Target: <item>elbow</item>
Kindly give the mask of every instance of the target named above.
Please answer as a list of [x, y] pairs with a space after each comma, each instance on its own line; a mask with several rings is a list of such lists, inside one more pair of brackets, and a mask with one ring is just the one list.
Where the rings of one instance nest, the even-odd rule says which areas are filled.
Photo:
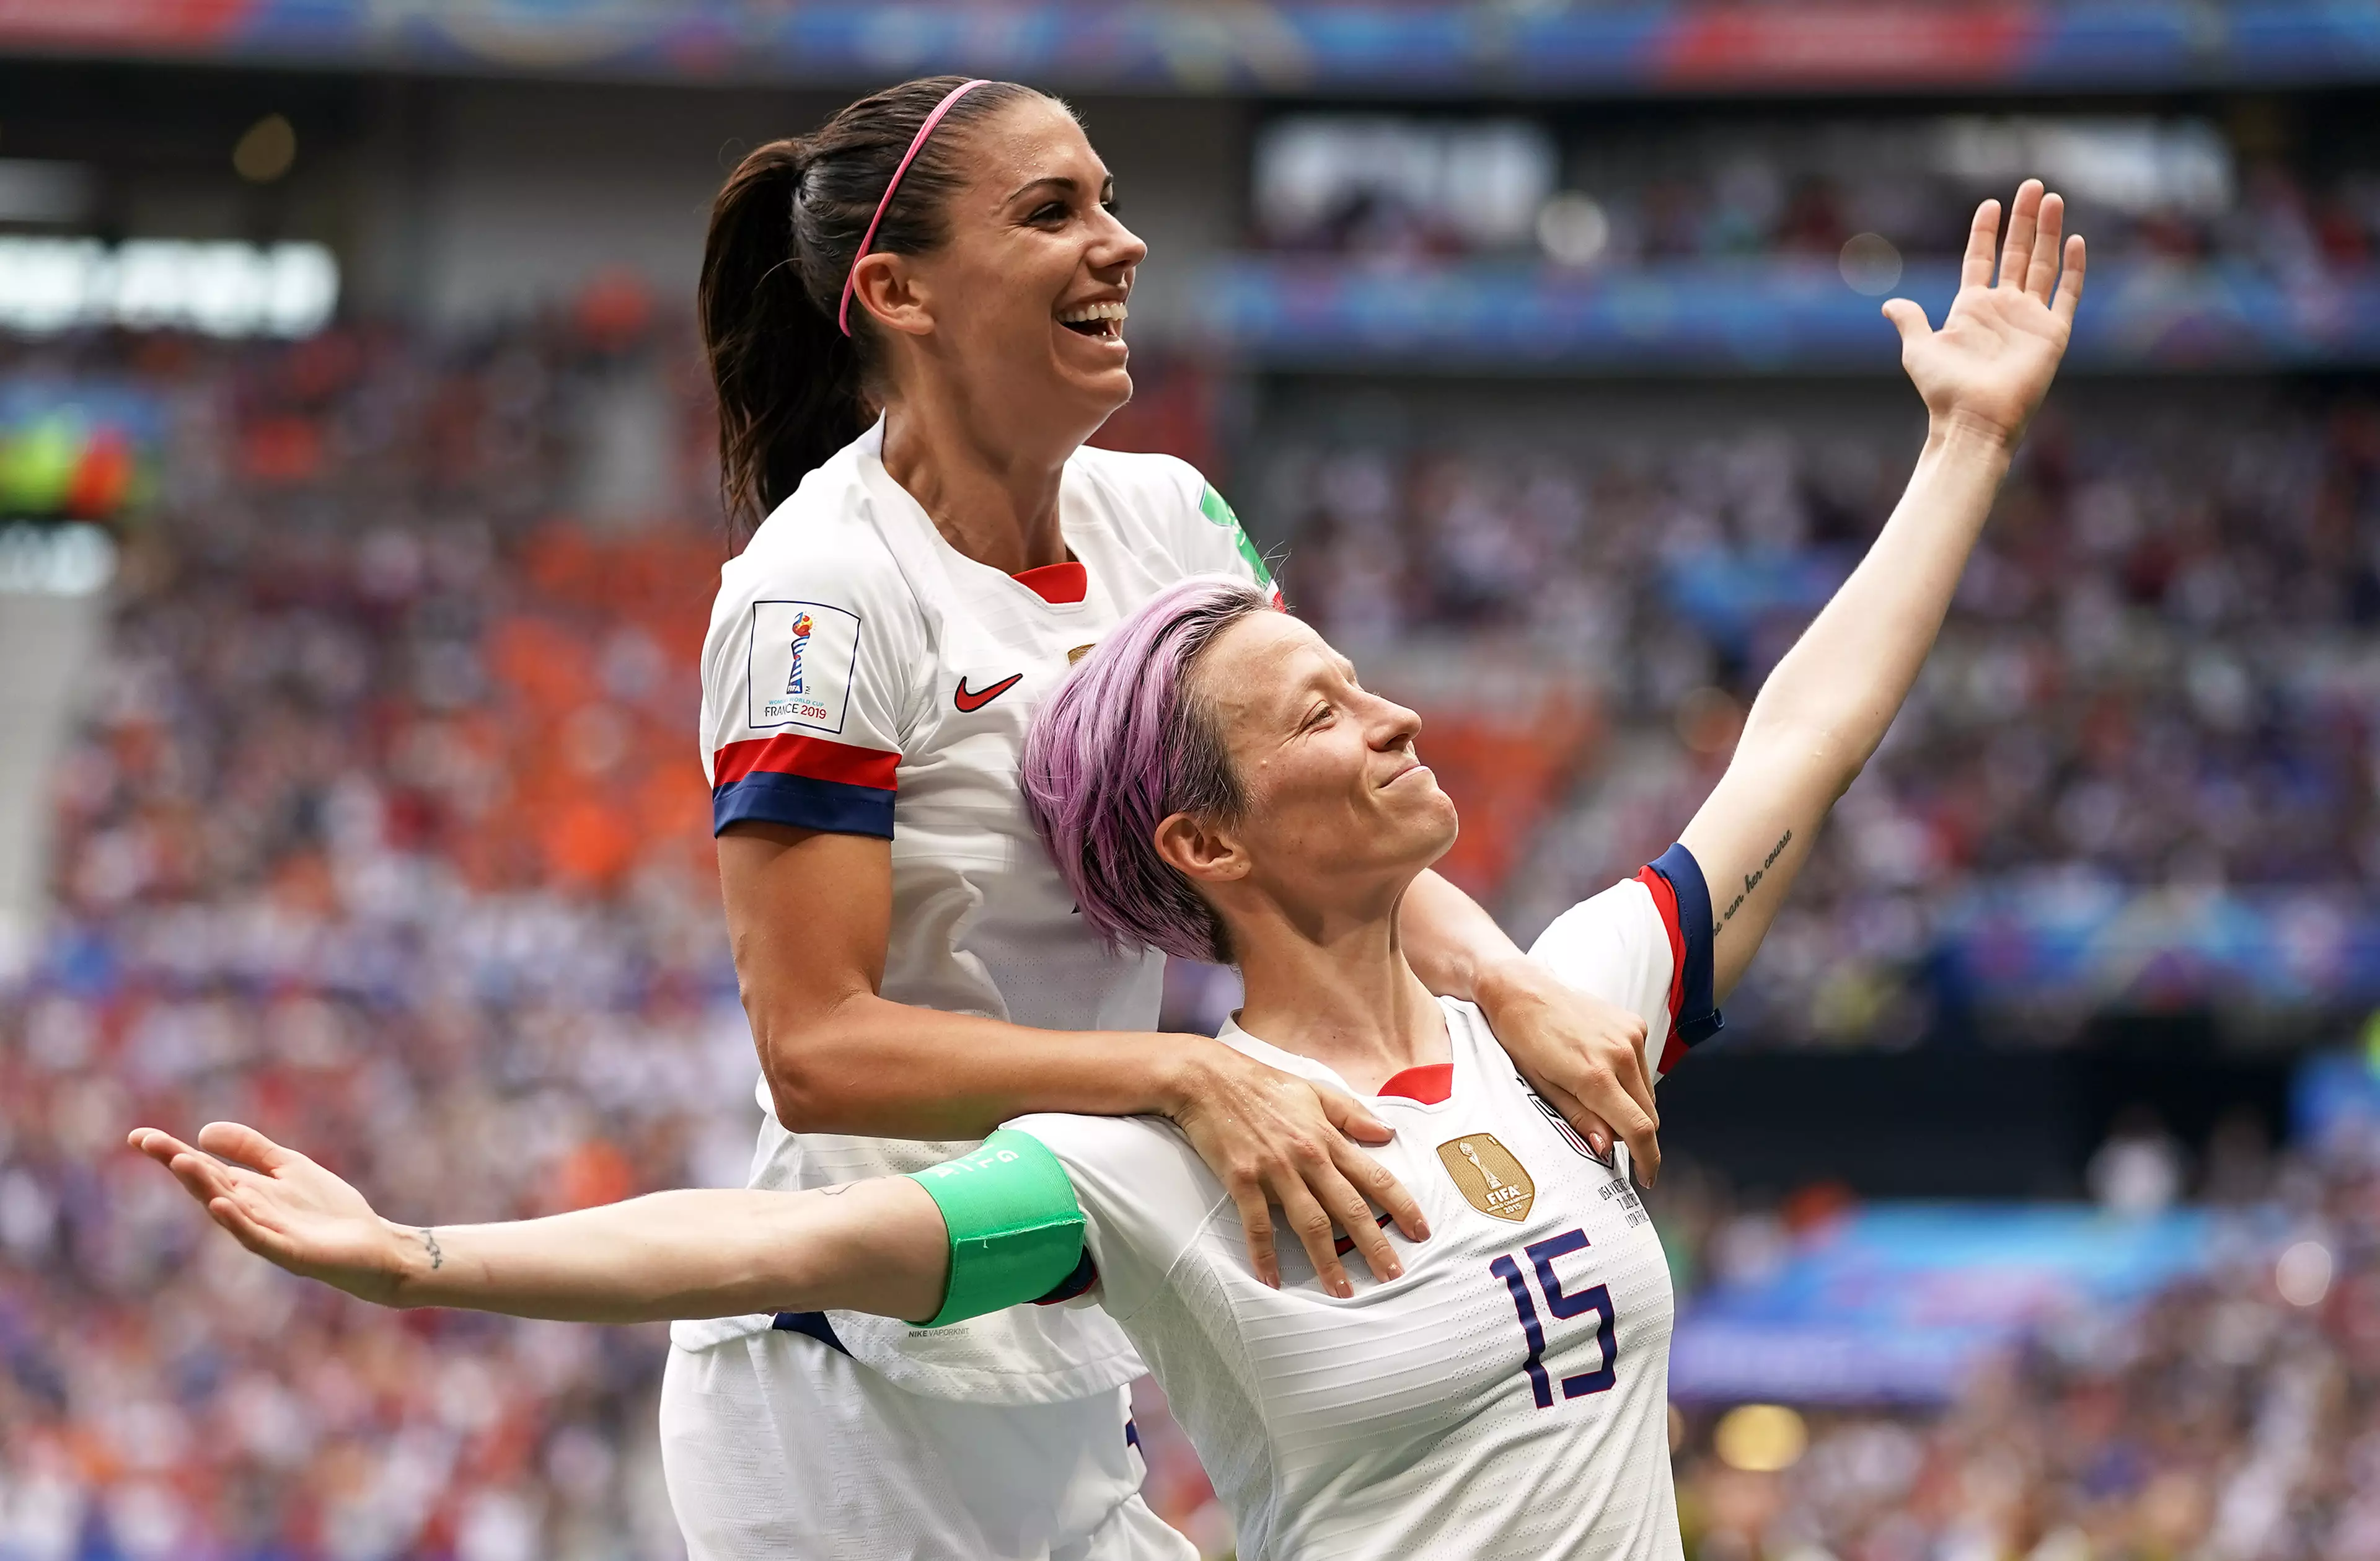
[[762, 1047], [763, 1072], [774, 1114], [780, 1125], [791, 1133], [832, 1131], [836, 1115], [834, 1092], [823, 1070], [804, 1055], [806, 1047], [764, 1042]]
[[831, 1013], [802, 1023], [755, 1024], [756, 1040], [772, 1110], [780, 1125], [791, 1133], [850, 1131], [849, 1070], [837, 1065], [837, 1020]]

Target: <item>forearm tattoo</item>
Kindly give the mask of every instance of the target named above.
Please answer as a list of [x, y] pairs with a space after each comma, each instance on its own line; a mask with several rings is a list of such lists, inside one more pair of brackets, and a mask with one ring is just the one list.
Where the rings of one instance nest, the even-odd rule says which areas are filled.
[[1765, 859], [1759, 869], [1744, 876], [1742, 890], [1727, 907], [1718, 921], [1714, 923], [1713, 935], [1717, 936], [1731, 920], [1777, 861], [1792, 839], [1792, 832], [1788, 828]]
[[443, 1252], [432, 1228], [424, 1227], [418, 1232], [425, 1246], [433, 1270], [443, 1268]]

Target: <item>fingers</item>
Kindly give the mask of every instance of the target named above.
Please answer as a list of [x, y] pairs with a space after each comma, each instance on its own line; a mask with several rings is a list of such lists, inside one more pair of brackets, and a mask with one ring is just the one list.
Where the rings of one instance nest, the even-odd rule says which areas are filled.
[[1653, 1080], [1648, 1075], [1645, 1059], [1643, 1036], [1640, 1031], [1636, 1043], [1630, 1050], [1623, 1063], [1616, 1070], [1620, 1082], [1657, 1131], [1659, 1124], [1659, 1112], [1655, 1098]]
[[1239, 1213], [1255, 1272], [1259, 1280], [1269, 1287], [1280, 1288], [1281, 1277], [1269, 1201], [1260, 1184], [1252, 1179], [1233, 1183], [1228, 1188]]
[[1885, 301], [1881, 311], [1900, 335], [1904, 346], [1932, 334], [1932, 329], [1923, 308], [1912, 300], [1897, 298]]
[[161, 1129], [142, 1128], [133, 1129], [127, 1137], [130, 1147], [163, 1165], [169, 1165], [176, 1155], [193, 1152], [191, 1147]]
[[1661, 1152], [1658, 1139], [1658, 1119], [1643, 1111], [1632, 1099], [1612, 1119], [1614, 1126], [1629, 1148], [1636, 1179], [1643, 1187], [1651, 1188], [1658, 1179], [1661, 1162]]
[[136, 1129], [129, 1137], [134, 1148], [165, 1167], [195, 1200], [204, 1205], [215, 1199], [229, 1196], [235, 1185], [225, 1165], [159, 1129]]
[[2023, 290], [2046, 305], [2050, 304], [2058, 277], [2063, 229], [2063, 197], [2050, 192], [2041, 201], [2037, 227], [2030, 250], [2030, 262], [2023, 277]]
[[2056, 295], [2051, 305], [2053, 315], [2070, 326], [2082, 293], [2086, 265], [2086, 249], [2083, 238], [2077, 234], [2065, 241], [2062, 272]]
[[1592, 1152], [1598, 1156], [1606, 1155], [1616, 1138], [1602, 1116], [1588, 1107], [1570, 1091], [1548, 1081], [1533, 1081], [1533, 1087], [1541, 1097], [1559, 1111], [1564, 1119], [1587, 1143]]
[[1989, 286], [1992, 278], [2000, 207], [1996, 200], [1986, 200], [1976, 209], [1961, 266], [1961, 287]]
[[1315, 1091], [1320, 1099], [1325, 1116], [1342, 1135], [1355, 1142], [1376, 1146], [1391, 1141], [1394, 1136], [1393, 1129], [1372, 1114], [1352, 1096], [1326, 1086], [1315, 1085]]
[[[1334, 1249], [1333, 1222], [1330, 1213], [1302, 1181], [1288, 1176], [1273, 1190], [1283, 1218], [1302, 1244], [1327, 1294], [1344, 1299], [1353, 1295], [1353, 1287]], [[1356, 1221], [1359, 1225], [1368, 1223], [1368, 1217]]]
[[[1338, 1228], [1345, 1233], [1351, 1248], [1361, 1253], [1366, 1266], [1378, 1280], [1387, 1281], [1401, 1277], [1404, 1270], [1362, 1191], [1347, 1178], [1339, 1176], [1328, 1185], [1314, 1189]], [[1335, 1254], [1338, 1245], [1335, 1238], [1331, 1243]]]
[[1368, 1155], [1348, 1145], [1335, 1149], [1333, 1158], [1338, 1170], [1365, 1200], [1388, 1213], [1402, 1234], [1413, 1241], [1427, 1240], [1429, 1233], [1427, 1218], [1418, 1201], [1391, 1173]]
[[2010, 207], [2006, 244], [2001, 251], [1998, 286], [2013, 288], [2023, 287], [2033, 254], [2033, 247], [2044, 196], [2044, 187], [2039, 179], [2027, 179], [2021, 184]]
[[221, 1121], [208, 1124], [199, 1133], [199, 1147], [220, 1158], [269, 1175], [306, 1158], [279, 1145], [256, 1129], [240, 1123]]

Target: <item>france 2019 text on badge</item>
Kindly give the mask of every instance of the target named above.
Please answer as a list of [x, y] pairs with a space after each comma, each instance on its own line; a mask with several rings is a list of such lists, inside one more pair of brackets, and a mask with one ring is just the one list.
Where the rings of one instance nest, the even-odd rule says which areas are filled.
[[754, 604], [749, 666], [749, 726], [759, 729], [795, 726], [839, 734], [844, 726], [861, 624], [860, 616], [842, 607], [805, 601], [762, 601]]

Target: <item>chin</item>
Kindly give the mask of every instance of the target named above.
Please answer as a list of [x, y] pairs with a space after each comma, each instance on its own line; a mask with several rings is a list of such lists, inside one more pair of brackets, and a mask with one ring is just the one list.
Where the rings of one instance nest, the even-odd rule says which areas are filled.
[[1451, 799], [1433, 787], [1432, 807], [1415, 810], [1413, 817], [1399, 822], [1394, 831], [1398, 859], [1411, 862], [1416, 874], [1433, 865], [1446, 855], [1459, 836], [1459, 818]]
[[1101, 423], [1130, 402], [1136, 389], [1126, 368], [1118, 366], [1115, 370], [1076, 381], [1086, 400], [1099, 405]]

